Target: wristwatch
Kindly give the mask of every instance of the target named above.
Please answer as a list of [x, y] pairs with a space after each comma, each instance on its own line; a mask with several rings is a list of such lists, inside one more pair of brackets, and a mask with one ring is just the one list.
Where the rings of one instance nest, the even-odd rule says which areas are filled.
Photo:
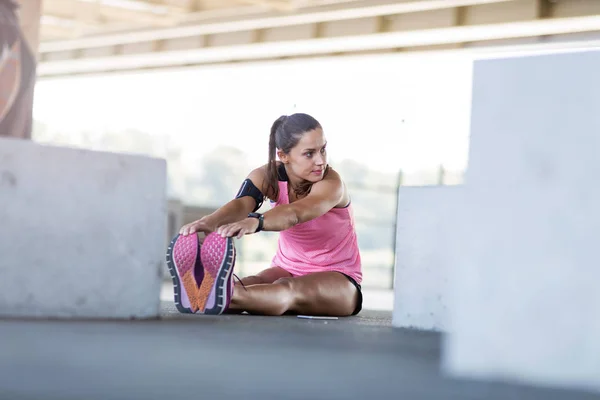
[[253, 212], [248, 214], [248, 218], [257, 218], [259, 221], [259, 223], [255, 233], [259, 232], [263, 230], [264, 216], [263, 214]]

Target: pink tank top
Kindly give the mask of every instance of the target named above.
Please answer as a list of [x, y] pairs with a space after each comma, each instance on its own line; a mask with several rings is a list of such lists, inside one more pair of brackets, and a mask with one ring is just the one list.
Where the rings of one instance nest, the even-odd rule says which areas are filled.
[[[280, 267], [288, 271], [294, 276], [299, 276], [314, 272], [331, 271], [341, 272], [351, 277], [360, 284], [362, 280], [361, 262], [352, 207], [351, 204], [344, 208], [333, 208], [322, 216], [280, 232], [277, 252], [272, 261], [272, 265]], [[289, 204], [288, 185], [287, 181], [279, 181], [279, 200], [272, 204], [273, 208], [279, 205]]]

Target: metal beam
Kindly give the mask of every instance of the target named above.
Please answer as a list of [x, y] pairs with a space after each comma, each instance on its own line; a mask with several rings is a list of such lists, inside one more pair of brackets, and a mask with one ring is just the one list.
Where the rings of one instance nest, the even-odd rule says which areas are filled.
[[300, 57], [371, 51], [388, 51], [400, 48], [506, 39], [598, 31], [600, 30], [600, 15], [591, 16], [473, 26], [466, 26], [405, 32], [382, 33], [350, 37], [329, 38], [306, 40], [208, 48], [203, 49], [87, 59], [43, 62], [38, 67], [38, 76], [49, 76], [120, 71], [153, 68], [160, 68], [240, 61], [275, 59], [283, 57]]
[[102, 47], [125, 44], [196, 36], [219, 33], [235, 32], [306, 24], [355, 19], [424, 11], [474, 5], [511, 2], [516, 0], [422, 0], [373, 6], [307, 13], [264, 18], [259, 18], [165, 29], [134, 32], [56, 42], [43, 43], [40, 47], [40, 52], [64, 51], [95, 47]]

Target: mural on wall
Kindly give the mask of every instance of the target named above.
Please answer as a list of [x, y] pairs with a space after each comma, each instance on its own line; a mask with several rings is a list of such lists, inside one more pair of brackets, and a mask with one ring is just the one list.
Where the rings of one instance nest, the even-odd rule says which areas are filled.
[[33, 94], [35, 81], [35, 73], [36, 65], [35, 58], [24, 37], [20, 27], [17, 12], [17, 4], [12, 0], [0, 0], [0, 136], [24, 138], [31, 139]]

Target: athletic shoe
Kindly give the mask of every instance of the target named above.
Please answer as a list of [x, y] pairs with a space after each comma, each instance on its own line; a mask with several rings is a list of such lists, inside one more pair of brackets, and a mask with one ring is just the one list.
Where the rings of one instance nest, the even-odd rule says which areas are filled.
[[202, 265], [200, 254], [200, 244], [198, 234], [193, 234], [185, 236], [178, 235], [173, 238], [167, 251], [166, 258], [168, 268], [172, 277], [174, 288], [174, 300], [177, 310], [182, 313], [194, 313], [198, 311], [198, 287], [203, 278], [204, 269]]
[[214, 232], [206, 236], [201, 249], [201, 264], [204, 269], [203, 279], [200, 284], [197, 303], [198, 313], [214, 315], [221, 314], [228, 309], [233, 293], [233, 272], [235, 263], [236, 255], [235, 247], [232, 238], [224, 238]]

